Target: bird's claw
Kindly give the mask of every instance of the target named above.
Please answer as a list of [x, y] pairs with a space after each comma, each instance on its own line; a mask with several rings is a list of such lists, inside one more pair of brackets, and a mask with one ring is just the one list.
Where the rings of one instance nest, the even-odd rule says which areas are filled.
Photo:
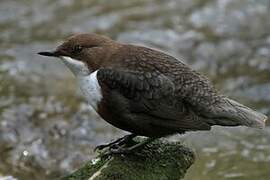
[[104, 144], [100, 145], [99, 145], [94, 148], [94, 152], [103, 150], [105, 148], [109, 146], [106, 144], [102, 145]]
[[109, 150], [112, 149], [116, 149], [120, 147], [125, 144], [131, 140], [132, 140], [133, 136], [134, 137], [136, 136], [132, 134], [131, 135], [127, 135], [121, 138], [120, 138], [113, 142], [106, 144], [99, 145], [94, 148], [94, 152], [104, 150], [102, 149], [108, 148]]
[[116, 144], [105, 144], [99, 145], [94, 148], [94, 152], [98, 151], [102, 151], [103, 149], [108, 148], [109, 150], [114, 149], [116, 149], [120, 147], [118, 143], [114, 143]]

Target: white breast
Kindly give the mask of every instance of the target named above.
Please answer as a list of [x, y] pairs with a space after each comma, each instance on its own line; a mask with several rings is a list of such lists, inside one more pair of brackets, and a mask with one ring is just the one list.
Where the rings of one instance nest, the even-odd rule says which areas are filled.
[[83, 94], [87, 100], [89, 104], [93, 107], [93, 109], [97, 110], [98, 103], [102, 100], [102, 95], [101, 88], [98, 82], [97, 77], [97, 71], [96, 71], [87, 76], [79, 77], [78, 76], [79, 82], [79, 84]]

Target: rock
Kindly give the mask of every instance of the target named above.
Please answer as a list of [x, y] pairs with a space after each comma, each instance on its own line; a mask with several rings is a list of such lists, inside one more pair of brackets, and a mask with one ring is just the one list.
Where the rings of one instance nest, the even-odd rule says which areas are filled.
[[115, 155], [111, 157], [107, 158], [102, 158], [99, 156], [95, 159], [92, 160], [87, 163], [81, 168], [77, 170], [73, 173], [61, 179], [64, 180], [178, 180], [183, 178], [188, 168], [193, 164], [195, 160], [195, 156], [193, 151], [177, 142], [170, 142], [162, 140], [156, 140], [142, 149], [130, 154], [126, 155]]

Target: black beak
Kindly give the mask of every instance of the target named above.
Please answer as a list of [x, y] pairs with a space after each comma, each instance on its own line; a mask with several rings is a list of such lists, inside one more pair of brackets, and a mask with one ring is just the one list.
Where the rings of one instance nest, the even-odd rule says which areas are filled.
[[48, 51], [44, 51], [46, 52], [38, 52], [39, 55], [53, 57], [58, 57], [59, 55], [60, 54], [55, 51], [50, 51], [52, 52]]

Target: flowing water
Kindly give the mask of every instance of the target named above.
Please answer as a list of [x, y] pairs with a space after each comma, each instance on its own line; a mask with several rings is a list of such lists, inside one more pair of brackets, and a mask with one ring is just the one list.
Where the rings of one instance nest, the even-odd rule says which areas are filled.
[[[92, 151], [94, 146], [117, 137], [125, 133], [114, 128], [99, 118], [87, 105], [76, 88], [74, 77], [59, 60], [40, 57], [36, 53], [41, 50], [52, 49], [70, 34], [81, 32], [93, 32], [105, 34], [119, 41], [147, 46], [165, 51], [179, 58], [184, 57], [189, 65], [207, 75], [221, 92], [270, 116], [270, 0], [79, 0], [0, 0], [0, 149], [0, 179], [5, 178], [25, 180], [34, 179], [53, 179], [66, 174], [79, 167], [94, 155]], [[186, 180], [221, 179], [265, 180], [270, 179], [270, 129], [260, 130], [241, 128], [223, 128], [217, 127], [209, 132], [188, 133], [184, 137], [176, 136], [172, 138], [182, 142], [196, 151], [197, 160], [185, 177]]]

